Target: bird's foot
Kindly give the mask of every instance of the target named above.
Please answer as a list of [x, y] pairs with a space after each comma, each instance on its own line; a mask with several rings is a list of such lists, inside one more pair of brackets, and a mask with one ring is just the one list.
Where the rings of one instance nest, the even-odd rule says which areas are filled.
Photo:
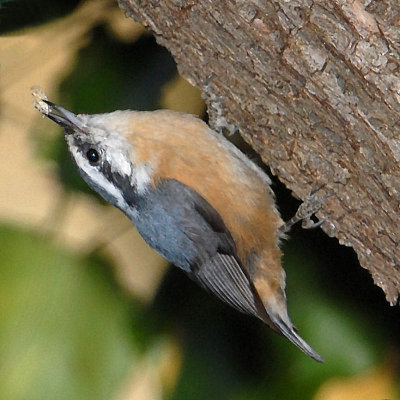
[[326, 195], [320, 196], [316, 193], [325, 185], [322, 185], [311, 191], [303, 202], [299, 207], [296, 213], [290, 220], [286, 222], [280, 227], [278, 231], [278, 235], [283, 235], [289, 231], [295, 223], [302, 221], [302, 227], [305, 229], [313, 229], [319, 227], [326, 221], [326, 217], [318, 221], [314, 221], [311, 217], [320, 210], [323, 204], [330, 195]]

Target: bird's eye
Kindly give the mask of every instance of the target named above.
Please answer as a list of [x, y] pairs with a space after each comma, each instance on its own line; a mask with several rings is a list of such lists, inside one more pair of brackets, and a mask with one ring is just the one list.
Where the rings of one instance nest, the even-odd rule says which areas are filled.
[[99, 162], [100, 158], [99, 153], [96, 149], [91, 148], [87, 151], [86, 156], [88, 160], [89, 160], [90, 164], [95, 165]]

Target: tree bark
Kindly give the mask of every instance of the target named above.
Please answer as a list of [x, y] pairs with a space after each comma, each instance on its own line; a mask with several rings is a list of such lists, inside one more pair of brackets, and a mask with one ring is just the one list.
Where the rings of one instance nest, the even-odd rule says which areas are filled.
[[168, 48], [176, 60], [180, 73], [193, 84], [201, 88], [209, 110], [211, 126], [215, 128], [239, 129], [246, 141], [258, 152], [274, 174], [299, 198], [304, 199], [311, 189], [324, 185], [318, 193], [330, 195], [317, 217], [328, 219], [321, 227], [328, 235], [337, 237], [342, 244], [354, 247], [361, 265], [370, 271], [376, 284], [382, 288], [390, 304], [396, 304], [400, 291], [400, 166], [400, 0], [244, 0], [119, 0], [120, 6], [128, 16], [142, 23], [152, 31], [160, 44]]

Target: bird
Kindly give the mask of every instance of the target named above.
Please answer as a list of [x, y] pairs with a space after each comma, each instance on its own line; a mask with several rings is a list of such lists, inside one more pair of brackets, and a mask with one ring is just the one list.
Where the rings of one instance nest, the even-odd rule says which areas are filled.
[[216, 132], [196, 116], [171, 110], [137, 111], [128, 110], [99, 114], [76, 114], [48, 100], [41, 88], [33, 87], [34, 105], [42, 114], [62, 127], [69, 152], [79, 173], [89, 186], [111, 204], [121, 210], [131, 221], [148, 245], [170, 262], [185, 272], [192, 280], [240, 312], [254, 316], [288, 339], [308, 356], [319, 362], [323, 362], [322, 357], [299, 335], [288, 314], [285, 289], [286, 275], [281, 263], [282, 253], [280, 247], [283, 232], [287, 230], [277, 208], [270, 178], [243, 153], [221, 134]]

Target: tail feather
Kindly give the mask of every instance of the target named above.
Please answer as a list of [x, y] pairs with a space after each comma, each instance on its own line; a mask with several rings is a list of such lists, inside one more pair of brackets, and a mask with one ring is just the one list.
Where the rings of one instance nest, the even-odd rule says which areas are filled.
[[324, 361], [322, 357], [307, 343], [299, 336], [296, 329], [293, 324], [289, 320], [289, 324], [283, 320], [278, 316], [273, 315], [269, 315], [271, 320], [282, 334], [301, 350], [307, 355], [316, 361], [323, 363]]

